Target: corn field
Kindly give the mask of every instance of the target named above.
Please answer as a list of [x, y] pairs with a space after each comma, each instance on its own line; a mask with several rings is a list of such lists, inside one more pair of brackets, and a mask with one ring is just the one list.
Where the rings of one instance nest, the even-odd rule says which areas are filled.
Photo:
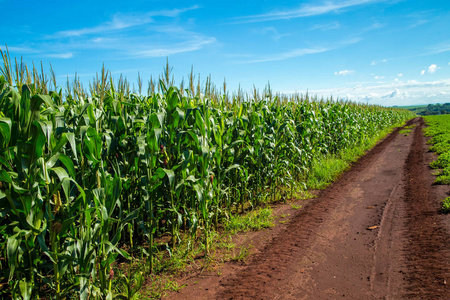
[[360, 144], [383, 129], [413, 117], [408, 111], [338, 101], [312, 99], [307, 95], [273, 95], [269, 88], [246, 96], [241, 90], [231, 96], [226, 90], [226, 85], [220, 90], [213, 86], [209, 77], [202, 87], [191, 74], [187, 86], [175, 86], [168, 67], [159, 80], [150, 79], [146, 96], [142, 92], [142, 78], [138, 79], [137, 92], [122, 76], [116, 82], [105, 68], [85, 89], [77, 77], [63, 89], [57, 86], [53, 71], [48, 75], [34, 66], [30, 71], [23, 62], [12, 63], [7, 53], [2, 52], [3, 62], [0, 79], [0, 258], [1, 297], [17, 299], [113, 299], [111, 284], [113, 278], [112, 263], [131, 258], [130, 250], [140, 246], [148, 269], [152, 271], [156, 252], [155, 239], [164, 235], [170, 236], [169, 247], [175, 247], [182, 237], [200, 238], [208, 253], [210, 235], [222, 220], [239, 211], [289, 196], [307, 181], [313, 159]]

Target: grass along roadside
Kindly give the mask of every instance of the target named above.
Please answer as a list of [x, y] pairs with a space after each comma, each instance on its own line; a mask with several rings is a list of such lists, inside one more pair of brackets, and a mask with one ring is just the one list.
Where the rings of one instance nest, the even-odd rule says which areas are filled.
[[[171, 249], [168, 243], [162, 240], [156, 242], [161, 250], [157, 253], [154, 267], [156, 271], [150, 274], [143, 260], [136, 259], [133, 263], [115, 266], [119, 271], [119, 277], [116, 282], [118, 296], [119, 291], [130, 290], [127, 286], [131, 281], [131, 288], [136, 291], [132, 299], [159, 299], [170, 292], [175, 292], [185, 286], [179, 280], [184, 274], [211, 272], [220, 272], [220, 266], [227, 261], [243, 262], [251, 255], [252, 244], [245, 242], [235, 242], [238, 235], [244, 235], [250, 231], [256, 231], [275, 226], [273, 209], [269, 206], [264, 208], [260, 207], [242, 214], [233, 215], [229, 220], [225, 220], [219, 230], [213, 231], [211, 235], [210, 248], [207, 256], [204, 244], [200, 239], [193, 239], [187, 235], [181, 239], [180, 244], [175, 248]], [[137, 274], [129, 278], [130, 274]], [[141, 276], [146, 279], [141, 281]]]
[[[436, 184], [445, 185], [450, 185], [450, 115], [437, 115], [435, 116], [428, 116], [424, 117], [425, 121], [428, 126], [424, 130], [424, 134], [427, 136], [431, 136], [431, 138], [428, 142], [428, 144], [432, 144], [429, 149], [439, 155], [437, 159], [430, 163], [430, 167], [434, 169], [433, 175], [437, 175], [435, 182]], [[445, 213], [450, 213], [450, 197], [448, 197], [442, 200], [441, 212]]]
[[[396, 128], [401, 127], [405, 128], [410, 131], [413, 126], [404, 126], [404, 124], [396, 124], [383, 130], [377, 134], [370, 138], [366, 138], [364, 141], [352, 148], [343, 149], [338, 153], [333, 155], [323, 156], [313, 161], [311, 173], [309, 175], [306, 182], [306, 186], [308, 190], [323, 189], [333, 182], [355, 162], [369, 150], [375, 146], [378, 142], [384, 138]], [[404, 130], [403, 128], [400, 133]]]

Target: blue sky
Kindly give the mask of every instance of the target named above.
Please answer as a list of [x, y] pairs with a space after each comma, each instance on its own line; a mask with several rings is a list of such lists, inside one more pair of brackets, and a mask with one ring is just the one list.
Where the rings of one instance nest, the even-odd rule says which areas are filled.
[[261, 90], [269, 81], [272, 90], [285, 93], [310, 91], [319, 95], [349, 98], [354, 101], [388, 105], [400, 105], [450, 102], [450, 2], [446, 0], [412, 1], [399, 0], [257, 1], [93, 1], [34, 1], [0, 0], [3, 13], [0, 31], [0, 46], [3, 51], [6, 43], [12, 57], [23, 57], [26, 62], [43, 62], [45, 67], [51, 61], [60, 86], [64, 86], [66, 77], [77, 73], [84, 82], [90, 81], [104, 64], [117, 79], [121, 72], [132, 82], [136, 82], [138, 71], [145, 80], [160, 75], [167, 56], [177, 82], [189, 75], [192, 65], [196, 74], [200, 74], [202, 82], [209, 74], [218, 87], [226, 79], [229, 90], [236, 90], [239, 85], [248, 92], [254, 86]]

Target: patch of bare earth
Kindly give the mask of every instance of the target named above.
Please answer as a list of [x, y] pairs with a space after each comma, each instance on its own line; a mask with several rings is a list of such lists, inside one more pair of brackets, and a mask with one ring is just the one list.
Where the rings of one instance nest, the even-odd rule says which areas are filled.
[[408, 123], [416, 125], [411, 134], [404, 136], [395, 131], [365, 155], [335, 183], [319, 193], [318, 197], [307, 201], [302, 209], [295, 210], [287, 206], [280, 206], [276, 211], [289, 216], [289, 222], [282, 224], [278, 222], [275, 228], [241, 236], [239, 244], [252, 243], [253, 254], [244, 262], [235, 263], [229, 262], [216, 269], [203, 272], [193, 272], [180, 279], [180, 284], [187, 285], [178, 292], [169, 295], [168, 299], [386, 299], [410, 298], [419, 299], [450, 299], [450, 294], [447, 282], [450, 278], [450, 237], [449, 216], [439, 214], [440, 200], [445, 197], [448, 187], [433, 186], [434, 178], [427, 164], [435, 157], [429, 151], [422, 133], [423, 119], [417, 118]]

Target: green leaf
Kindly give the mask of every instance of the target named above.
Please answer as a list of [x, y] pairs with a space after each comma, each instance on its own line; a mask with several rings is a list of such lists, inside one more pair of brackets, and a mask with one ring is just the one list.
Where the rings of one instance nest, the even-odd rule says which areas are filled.
[[17, 256], [21, 239], [19, 236], [19, 233], [16, 234], [8, 238], [7, 245], [7, 253], [8, 263], [10, 271], [9, 280], [12, 280], [15, 270], [17, 263]]
[[87, 112], [89, 119], [90, 126], [95, 127], [96, 120], [93, 109], [93, 105], [91, 102], [87, 108]]
[[10, 183], [12, 183], [12, 179], [9, 173], [5, 170], [0, 170], [0, 181]]
[[235, 169], [240, 169], [240, 165], [236, 164], [234, 164], [232, 165], [225, 170], [224, 174], [226, 174], [232, 170]]
[[52, 152], [54, 154], [58, 153], [61, 149], [68, 141], [67, 133], [63, 133], [55, 146], [53, 147]]
[[31, 282], [24, 281], [20, 281], [19, 283], [19, 287], [21, 294], [23, 300], [30, 300], [31, 298], [33, 283]]
[[42, 156], [46, 140], [46, 136], [45, 135], [44, 130], [46, 131], [48, 129], [42, 127], [43, 124], [40, 122], [34, 122], [33, 124], [33, 128], [34, 142], [33, 146], [35, 150], [35, 159], [39, 158]]
[[74, 225], [75, 220], [80, 216], [77, 215], [70, 218], [64, 220], [61, 227], [60, 232], [57, 234], [62, 237], [72, 225], [73, 227]]
[[11, 119], [2, 117], [1, 119], [0, 117], [0, 133], [2, 137], [2, 146], [5, 147], [7, 146], [11, 138]]
[[71, 146], [71, 148], [76, 160], [78, 160], [77, 155], [76, 145], [75, 140], [75, 135], [76, 134], [67, 132], [66, 134], [66, 138], [67, 138]]
[[83, 276], [81, 276], [80, 279], [80, 285], [79, 290], [80, 296], [80, 300], [87, 300], [89, 296], [89, 286], [88, 282], [89, 282], [87, 277]]
[[53, 102], [50, 96], [49, 95], [45, 95], [37, 94], [31, 97], [31, 107], [30, 107], [32, 111], [35, 110], [39, 110], [41, 104], [45, 103], [47, 107], [51, 107], [53, 106]]
[[47, 140], [47, 145], [50, 145], [50, 140], [52, 136], [53, 130], [53, 123], [50, 121], [41, 121], [37, 122], [39, 123], [41, 129], [45, 136]]
[[57, 168], [50, 168], [49, 170], [54, 172], [58, 177], [60, 181], [63, 181], [64, 178], [69, 178], [69, 176], [64, 168], [60, 167], [55, 167]]
[[167, 176], [168, 177], [171, 188], [173, 189], [175, 181], [175, 175], [173, 170], [165, 169], [163, 169], [164, 172]]
[[196, 110], [195, 113], [195, 120], [197, 127], [200, 131], [203, 137], [206, 135], [205, 126], [203, 118], [201, 115], [199, 110]]
[[60, 161], [63, 163], [67, 170], [71, 178], [76, 179], [76, 176], [74, 164], [70, 158], [67, 155], [63, 154], [59, 154], [58, 157], [59, 161]]
[[45, 232], [42, 233], [37, 236], [37, 239], [40, 246], [42, 252], [47, 255], [52, 262], [52, 263], [56, 263], [52, 254], [49, 249], [45, 243], [45, 239], [44, 236]]
[[177, 105], [180, 101], [180, 98], [178, 90], [174, 87], [170, 87], [168, 92], [167, 95], [167, 102], [169, 111], [172, 111]]
[[204, 191], [202, 186], [199, 184], [194, 184], [194, 186], [193, 187], [197, 194], [197, 197], [200, 202], [204, 201], [203, 200], [203, 191]]

